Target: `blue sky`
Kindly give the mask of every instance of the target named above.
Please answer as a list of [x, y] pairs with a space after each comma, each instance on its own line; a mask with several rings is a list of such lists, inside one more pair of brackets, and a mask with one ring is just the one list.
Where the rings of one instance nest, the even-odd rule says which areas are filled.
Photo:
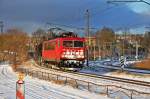
[[[0, 20], [4, 21], [5, 27], [5, 29], [12, 28], [20, 28], [25, 31], [27, 32], [31, 32], [35, 31], [35, 30], [40, 27], [45, 28], [49, 27], [46, 24], [47, 22], [60, 24], [65, 25], [69, 25], [77, 27], [85, 27], [85, 13], [86, 9], [89, 9], [90, 13], [90, 25], [91, 27], [95, 27], [99, 29], [105, 26], [110, 27], [116, 30], [120, 29], [127, 28], [131, 29], [132, 32], [135, 32], [140, 33], [145, 31], [145, 26], [149, 26], [150, 24], [150, 5], [149, 5], [142, 3], [123, 3], [115, 5], [111, 4], [107, 4], [107, 0], [0, 0]], [[144, 1], [150, 2], [150, 0], [146, 0]]]

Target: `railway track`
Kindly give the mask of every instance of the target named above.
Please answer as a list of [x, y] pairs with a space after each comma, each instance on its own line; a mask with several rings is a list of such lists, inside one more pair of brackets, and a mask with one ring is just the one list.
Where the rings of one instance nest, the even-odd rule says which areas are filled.
[[89, 74], [90, 73], [79, 72], [65, 71], [54, 69], [47, 68], [42, 66], [36, 65], [37, 68], [47, 70], [61, 73], [65, 73], [66, 75], [66, 73], [70, 75], [78, 76], [82, 77], [80, 76], [84, 77], [83, 76], [92, 78], [96, 79], [94, 78], [99, 79], [103, 79], [111, 81], [123, 82], [124, 83], [138, 85], [148, 87], [150, 87], [150, 82], [143, 81], [130, 79], [117, 77], [103, 75]]
[[77, 73], [75, 74], [82, 75], [92, 77], [99, 78], [103, 79], [116, 81], [121, 82], [133, 84], [144, 86], [150, 87], [150, 82], [143, 81], [137, 80], [128, 79], [124, 78], [115, 77], [102, 75], [89, 74], [83, 73]]

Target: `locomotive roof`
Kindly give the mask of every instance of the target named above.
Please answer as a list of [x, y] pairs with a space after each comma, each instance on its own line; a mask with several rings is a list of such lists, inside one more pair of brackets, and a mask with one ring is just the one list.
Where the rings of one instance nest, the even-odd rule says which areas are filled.
[[[61, 38], [57, 38], [49, 40], [46, 41], [48, 41], [59, 40], [57, 39], [64, 40], [85, 40], [85, 38], [79, 37], [64, 37], [66, 38], [62, 37]], [[44, 42], [45, 42], [45, 41], [44, 40]]]

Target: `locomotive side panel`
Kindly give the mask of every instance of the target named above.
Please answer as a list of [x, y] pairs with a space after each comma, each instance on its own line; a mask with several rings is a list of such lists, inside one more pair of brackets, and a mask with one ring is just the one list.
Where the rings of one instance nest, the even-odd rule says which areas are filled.
[[52, 40], [54, 41], [45, 41], [43, 45], [42, 56], [43, 59], [47, 61], [55, 61], [56, 59], [56, 55], [57, 57], [56, 52], [56, 40]]

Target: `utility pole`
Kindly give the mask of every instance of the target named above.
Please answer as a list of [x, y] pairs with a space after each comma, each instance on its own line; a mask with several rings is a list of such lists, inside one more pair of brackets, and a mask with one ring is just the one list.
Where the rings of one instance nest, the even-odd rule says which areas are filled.
[[136, 51], [135, 55], [135, 59], [138, 60], [138, 50], [139, 52], [138, 47], [138, 35], [135, 35], [135, 41], [136, 39], [135, 44], [135, 51]]
[[89, 57], [90, 47], [90, 43], [89, 45], [90, 41], [89, 43], [90, 38], [88, 37], [90, 37], [89, 28], [90, 27], [89, 24], [89, 14], [90, 16], [89, 11], [87, 8], [86, 13], [86, 27], [85, 32], [86, 30], [87, 43], [88, 46], [87, 51], [87, 66], [89, 66]]
[[95, 49], [96, 50], [95, 46], [96, 48], [96, 37], [94, 37], [93, 41], [94, 39], [93, 44], [94, 42], [93, 46], [94, 44], [94, 50], [93, 48], [94, 52], [93, 50], [94, 54], [94, 62], [96, 58], [95, 52], [96, 53]]
[[135, 57], [137, 61], [138, 59], [138, 41], [136, 41], [136, 56]]
[[98, 46], [99, 58], [101, 61], [101, 55], [102, 57], [100, 45], [100, 40], [98, 38]]
[[3, 21], [0, 21], [0, 32], [3, 33], [3, 28], [4, 26]]

